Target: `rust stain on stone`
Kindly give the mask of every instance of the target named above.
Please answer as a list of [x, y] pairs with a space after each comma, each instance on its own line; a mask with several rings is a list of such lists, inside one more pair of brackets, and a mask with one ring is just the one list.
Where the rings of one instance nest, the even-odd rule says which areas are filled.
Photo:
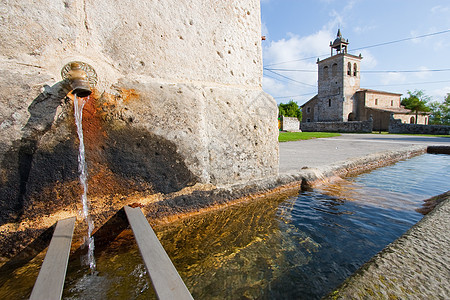
[[128, 89], [120, 88], [120, 92], [122, 100], [126, 103], [127, 102], [131, 101], [135, 101], [139, 98], [139, 94], [133, 89]]

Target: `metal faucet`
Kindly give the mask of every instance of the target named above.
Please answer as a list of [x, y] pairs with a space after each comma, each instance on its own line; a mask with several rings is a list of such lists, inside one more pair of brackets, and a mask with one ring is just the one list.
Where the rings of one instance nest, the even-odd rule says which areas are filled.
[[92, 88], [96, 85], [97, 81], [97, 77], [96, 73], [93, 68], [89, 65], [82, 62], [75, 61], [69, 63], [64, 66], [61, 72], [62, 77], [70, 86], [72, 93], [73, 94], [79, 97], [85, 97], [89, 96], [92, 92]]

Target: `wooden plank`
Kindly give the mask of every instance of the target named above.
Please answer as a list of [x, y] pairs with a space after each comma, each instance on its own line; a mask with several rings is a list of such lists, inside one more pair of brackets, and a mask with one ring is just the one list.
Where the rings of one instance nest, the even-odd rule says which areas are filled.
[[37, 300], [61, 299], [65, 278], [70, 250], [76, 217], [72, 217], [58, 221], [39, 274], [32, 291], [30, 299]]
[[140, 208], [132, 208], [126, 205], [124, 208], [145, 264], [156, 293], [159, 299], [163, 300], [184, 299], [193, 299], [189, 291], [185, 285], [171, 261], [142, 212]]

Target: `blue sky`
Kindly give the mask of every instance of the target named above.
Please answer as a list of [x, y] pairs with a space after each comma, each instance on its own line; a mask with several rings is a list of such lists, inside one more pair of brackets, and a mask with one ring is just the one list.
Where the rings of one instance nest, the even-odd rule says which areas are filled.
[[[263, 89], [274, 97], [278, 103], [293, 100], [301, 105], [317, 93], [317, 58], [323, 59], [330, 55], [329, 42], [335, 39], [339, 27], [343, 36], [349, 40], [349, 53], [364, 56], [361, 65], [361, 87], [405, 94], [407, 90], [421, 89], [434, 100], [442, 101], [450, 89], [450, 0], [435, 1], [431, 0], [267, 0], [261, 0], [262, 35], [266, 35], [266, 40], [262, 42], [264, 67], [277, 70], [264, 70]], [[444, 31], [444, 33], [381, 46], [352, 51], [358, 48], [436, 33]], [[384, 72], [378, 73], [373, 71], [417, 71], [422, 72]], [[303, 71], [282, 71], [278, 69], [297, 70]], [[437, 72], [429, 70], [447, 70]]]

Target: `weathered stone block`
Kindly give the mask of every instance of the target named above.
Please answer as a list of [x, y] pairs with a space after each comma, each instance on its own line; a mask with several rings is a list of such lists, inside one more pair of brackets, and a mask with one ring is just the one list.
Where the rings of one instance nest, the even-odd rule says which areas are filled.
[[73, 117], [72, 98], [65, 97], [69, 92], [61, 81], [61, 68], [70, 61], [77, 60], [88, 63], [96, 70], [99, 80], [92, 96], [85, 107], [83, 124], [89, 173], [89, 194], [127, 196], [134, 191], [169, 193], [198, 182], [225, 185], [276, 175], [278, 171], [277, 108], [274, 99], [263, 92], [261, 87], [262, 67], [259, 0], [205, 2], [191, 0], [175, 1], [171, 0], [112, 3], [108, 1], [64, 1], [48, 0], [35, 3], [19, 0], [0, 3], [0, 78], [0, 113], [1, 225], [24, 215], [48, 214], [78, 202], [80, 190], [77, 180], [77, 154], [78, 142]]

